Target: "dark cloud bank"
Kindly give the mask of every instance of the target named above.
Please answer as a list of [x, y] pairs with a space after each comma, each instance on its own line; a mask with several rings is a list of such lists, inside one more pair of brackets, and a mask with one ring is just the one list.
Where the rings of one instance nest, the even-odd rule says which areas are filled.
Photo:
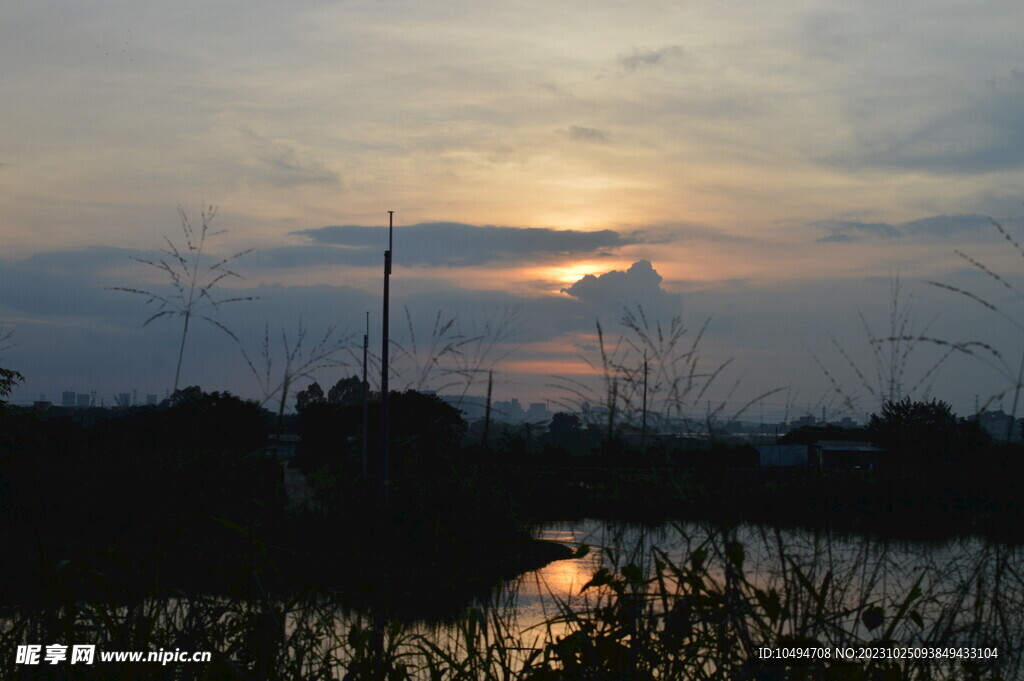
[[[562, 257], [578, 257], [591, 256], [630, 245], [659, 242], [655, 237], [641, 232], [621, 233], [611, 230], [587, 231], [495, 226], [480, 226], [448, 222], [435, 222], [395, 227], [395, 263], [416, 266], [471, 266], [497, 262], [516, 263]], [[313, 244], [272, 249], [261, 253], [261, 264], [272, 267], [287, 267], [318, 264], [344, 264], [366, 266], [379, 264], [386, 245], [386, 231], [379, 227], [344, 225], [303, 230], [293, 233], [311, 240]]]
[[[844, 243], [859, 241], [865, 238], [922, 237], [950, 237], [958, 235], [967, 236], [978, 234], [993, 229], [993, 219], [988, 216], [977, 214], [933, 215], [932, 216], [902, 223], [864, 222], [853, 220], [826, 220], [809, 223], [809, 226], [823, 230], [828, 234], [816, 240], [819, 242]], [[997, 221], [1004, 226], [1017, 228], [1024, 225], [1024, 218], [1005, 218]]]

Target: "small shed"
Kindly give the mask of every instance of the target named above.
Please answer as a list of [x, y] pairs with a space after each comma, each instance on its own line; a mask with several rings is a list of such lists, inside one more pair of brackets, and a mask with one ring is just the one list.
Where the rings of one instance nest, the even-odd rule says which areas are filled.
[[789, 445], [761, 445], [757, 446], [760, 467], [789, 467], [806, 466], [808, 462], [808, 446], [803, 444], [791, 444]]
[[823, 440], [817, 442], [813, 445], [815, 462], [820, 469], [827, 470], [872, 470], [877, 467], [883, 449], [859, 441]]

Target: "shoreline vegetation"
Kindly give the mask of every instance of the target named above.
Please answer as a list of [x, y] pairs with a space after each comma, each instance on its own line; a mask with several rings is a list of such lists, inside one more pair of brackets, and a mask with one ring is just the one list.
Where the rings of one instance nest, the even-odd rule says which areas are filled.
[[[493, 447], [480, 447], [457, 411], [434, 397], [411, 391], [391, 393], [393, 463], [387, 505], [382, 502], [380, 469], [362, 479], [358, 431], [363, 407], [354, 401], [308, 403], [291, 425], [303, 442], [296, 460], [309, 485], [310, 502], [296, 507], [285, 499], [283, 466], [265, 447], [277, 417], [230, 394], [187, 388], [159, 407], [82, 411], [4, 408], [0, 471], [0, 516], [9, 548], [0, 559], [2, 678], [345, 679], [979, 679], [1011, 678], [1021, 671], [1022, 554], [1021, 447], [991, 443], [963, 420], [921, 420], [913, 410], [879, 415], [874, 435], [894, 453], [886, 465], [870, 470], [759, 470], [753, 449], [717, 443], [696, 451], [653, 445], [640, 452], [613, 438], [574, 455], [557, 434], [545, 433], [530, 447], [513, 431], [495, 434]], [[521, 631], [512, 604], [495, 602], [525, 571], [599, 550], [536, 540], [543, 524], [573, 517], [669, 526], [682, 552], [651, 544], [640, 551], [606, 549], [580, 603], [559, 600], [557, 612]], [[898, 539], [946, 539], [958, 535], [979, 536], [981, 549], [953, 582], [931, 579], [951, 566], [923, 564], [879, 595], [884, 575], [872, 555], [837, 559], [843, 533]], [[26, 666], [13, 663], [18, 644], [94, 644], [108, 650], [210, 650], [214, 661], [187, 665]], [[758, 660], [757, 650], [768, 647], [960, 646], [999, 648], [998, 660]], [[810, 555], [793, 553], [781, 539], [781, 527], [803, 527], [821, 538]], [[750, 522], [761, 528], [760, 550], [775, 552], [769, 572], [749, 562], [755, 547], [736, 530]], [[675, 521], [710, 520], [699, 537]]]

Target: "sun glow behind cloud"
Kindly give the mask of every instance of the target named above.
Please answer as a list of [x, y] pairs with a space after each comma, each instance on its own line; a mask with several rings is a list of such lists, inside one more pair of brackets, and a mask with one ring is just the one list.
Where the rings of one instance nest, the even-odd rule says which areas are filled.
[[605, 260], [589, 260], [569, 262], [554, 265], [538, 267], [528, 267], [521, 270], [520, 275], [525, 278], [530, 278], [540, 281], [554, 283], [550, 293], [562, 295], [561, 289], [573, 284], [587, 275], [599, 275], [610, 270], [628, 268], [631, 262], [620, 258], [609, 258]]

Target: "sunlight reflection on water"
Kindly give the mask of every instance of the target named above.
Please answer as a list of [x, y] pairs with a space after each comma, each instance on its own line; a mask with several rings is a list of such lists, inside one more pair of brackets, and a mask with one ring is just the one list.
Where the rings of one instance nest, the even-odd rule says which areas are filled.
[[567, 544], [574, 548], [580, 544], [587, 544], [592, 550], [583, 557], [555, 561], [540, 569], [525, 575], [520, 579], [516, 596], [516, 607], [520, 626], [524, 628], [545, 622], [558, 615], [564, 606], [575, 610], [586, 606], [588, 597], [581, 591], [602, 564], [603, 558], [595, 542], [602, 525], [595, 521], [585, 521], [580, 523], [562, 523], [548, 527], [539, 534], [540, 539]]
[[[867, 535], [838, 534], [825, 530], [781, 529], [747, 523], [726, 532], [744, 547], [744, 573], [752, 585], [765, 590], [779, 585], [784, 571], [797, 567], [815, 583], [820, 583], [829, 573], [837, 599], [848, 607], [861, 608], [866, 603], [892, 604], [901, 601], [916, 584], [935, 601], [920, 604], [920, 610], [941, 610], [947, 595], [951, 598], [998, 563], [1015, 566], [1011, 574], [1018, 574], [1024, 555], [1020, 547], [1001, 546], [977, 537], [962, 537], [942, 541], [916, 542], [886, 539]], [[632, 561], [649, 577], [653, 574], [652, 548], [658, 547], [677, 565], [683, 565], [706, 538], [723, 530], [707, 523], [689, 522], [649, 527], [586, 520], [551, 524], [540, 532], [539, 538], [575, 546], [586, 543], [591, 551], [581, 558], [560, 560], [521, 577], [513, 601], [521, 630], [550, 620], [567, 607], [577, 612], [586, 611], [601, 591], [596, 589], [581, 590], [600, 567], [619, 568]], [[720, 554], [707, 574], [716, 581], [725, 578]], [[849, 625], [861, 635], [866, 635], [855, 616]], [[1022, 613], [1012, 627], [1022, 629]], [[974, 603], [974, 594], [964, 603]], [[714, 542], [719, 551], [722, 543]]]

